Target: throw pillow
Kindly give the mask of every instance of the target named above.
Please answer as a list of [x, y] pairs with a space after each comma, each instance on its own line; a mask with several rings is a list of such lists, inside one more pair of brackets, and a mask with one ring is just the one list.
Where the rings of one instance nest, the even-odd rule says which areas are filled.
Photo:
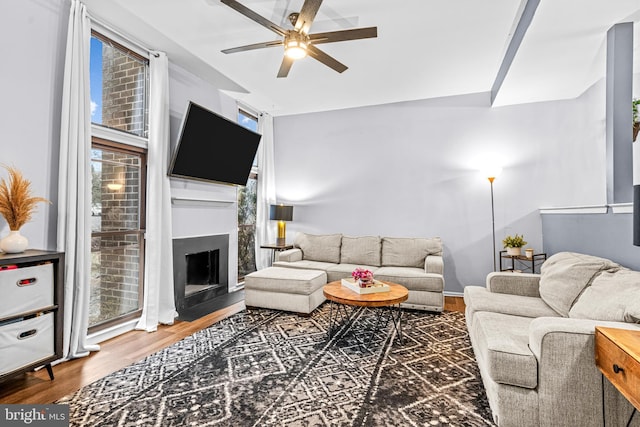
[[402, 238], [382, 237], [382, 266], [405, 266], [410, 267], [425, 268], [425, 258], [429, 255], [442, 255], [442, 245], [440, 237], [428, 238]]
[[341, 234], [321, 235], [315, 235], [304, 233], [298, 233], [294, 242], [294, 246], [300, 248], [302, 251], [304, 260], [334, 263], [340, 263], [340, 251], [342, 236]]
[[584, 289], [603, 271], [620, 268], [619, 265], [607, 259], [584, 254], [569, 252], [560, 252], [547, 259], [542, 265], [539, 288], [541, 297], [543, 301], [562, 316], [568, 317], [571, 308]]
[[351, 264], [369, 266], [381, 266], [381, 239], [377, 236], [368, 236], [356, 237], [342, 236], [341, 255], [340, 259], [342, 264]]
[[618, 269], [620, 270], [605, 271], [596, 277], [590, 286], [586, 287], [569, 312], [569, 317], [574, 318], [635, 323], [639, 321], [640, 307], [640, 272], [627, 269]]

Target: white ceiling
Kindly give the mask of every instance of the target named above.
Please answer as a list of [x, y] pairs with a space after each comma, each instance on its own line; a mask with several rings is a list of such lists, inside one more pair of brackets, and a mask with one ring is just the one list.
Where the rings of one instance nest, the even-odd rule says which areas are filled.
[[[279, 47], [229, 54], [220, 53], [222, 49], [278, 39], [277, 35], [216, 0], [85, 0], [91, 15], [150, 48], [167, 52], [172, 61], [232, 92], [232, 96], [257, 109], [280, 115], [319, 111], [490, 91], [526, 1], [502, 0], [404, 0], [400, 1], [342, 0], [325, 0], [320, 8], [310, 32], [330, 31], [373, 26], [378, 26], [378, 38], [323, 44], [320, 48], [349, 67], [342, 75], [309, 57], [296, 61], [286, 79], [276, 77], [284, 51]], [[495, 106], [577, 97], [605, 74], [606, 32], [613, 24], [638, 20], [640, 16], [640, 0], [541, 0], [539, 5], [495, 101]], [[239, 0], [243, 5], [287, 29], [286, 15], [301, 10], [303, 0]]]

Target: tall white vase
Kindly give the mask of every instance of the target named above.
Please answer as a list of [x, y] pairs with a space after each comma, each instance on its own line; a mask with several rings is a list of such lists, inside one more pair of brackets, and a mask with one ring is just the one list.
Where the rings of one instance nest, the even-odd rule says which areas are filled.
[[3, 252], [8, 253], [20, 253], [25, 251], [28, 245], [28, 239], [20, 234], [19, 230], [14, 231], [10, 231], [9, 235], [0, 240], [0, 248]]

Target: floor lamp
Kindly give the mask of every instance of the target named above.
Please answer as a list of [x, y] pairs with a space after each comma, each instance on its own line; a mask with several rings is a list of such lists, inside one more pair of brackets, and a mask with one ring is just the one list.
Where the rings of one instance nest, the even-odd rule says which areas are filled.
[[497, 271], [496, 250], [495, 222], [494, 200], [494, 196], [493, 183], [496, 177], [498, 176], [502, 169], [499, 167], [494, 167], [487, 170], [486, 175], [490, 183], [491, 195], [491, 204], [492, 226], [492, 235], [493, 257], [493, 265], [494, 271]]
[[492, 225], [492, 232], [493, 254], [493, 261], [494, 273], [497, 269], [496, 254], [496, 247], [495, 243], [496, 239], [495, 234], [495, 223], [494, 202], [494, 198], [493, 183], [496, 177], [492, 176], [493, 177], [487, 177], [490, 183], [491, 191], [491, 203]]

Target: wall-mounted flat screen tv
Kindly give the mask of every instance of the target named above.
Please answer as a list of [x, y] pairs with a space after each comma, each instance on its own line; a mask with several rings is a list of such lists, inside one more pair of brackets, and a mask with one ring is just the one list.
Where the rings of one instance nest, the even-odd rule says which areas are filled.
[[197, 104], [190, 102], [183, 120], [176, 148], [172, 157], [168, 172], [169, 176], [203, 181], [237, 185], [246, 185], [261, 137], [262, 136]]

